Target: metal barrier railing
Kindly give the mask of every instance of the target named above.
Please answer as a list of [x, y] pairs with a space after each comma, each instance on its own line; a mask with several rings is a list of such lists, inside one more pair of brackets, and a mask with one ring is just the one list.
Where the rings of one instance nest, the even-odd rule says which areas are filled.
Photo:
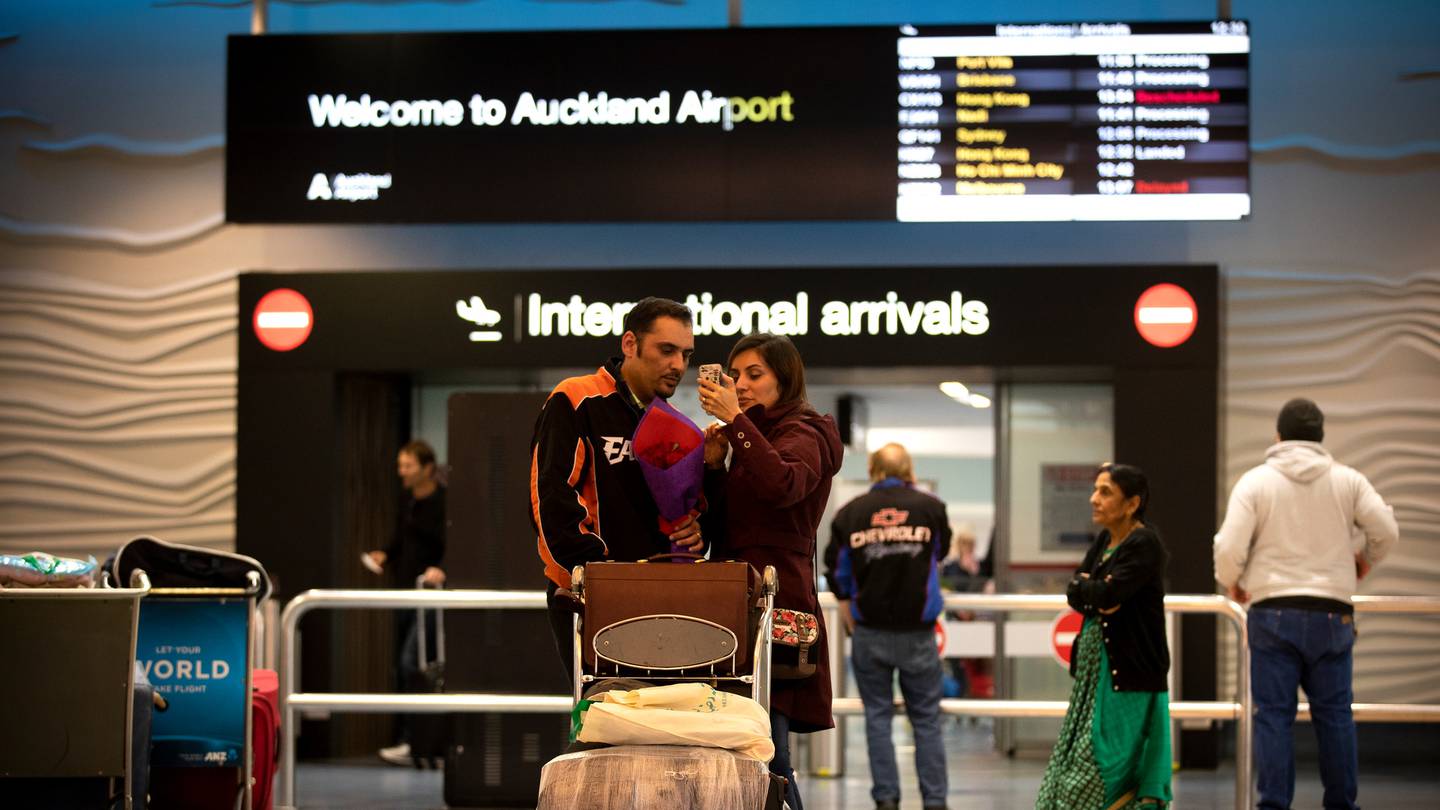
[[[456, 694], [296, 693], [299, 676], [299, 620], [314, 609], [399, 609], [403, 608], [494, 609], [545, 609], [547, 599], [542, 591], [311, 590], [298, 595], [286, 605], [281, 615], [280, 700], [282, 727], [280, 742], [280, 793], [277, 808], [295, 810], [295, 744], [299, 711], [307, 709], [361, 713], [442, 713], [447, 712], [566, 713], [572, 709], [573, 697], [468, 693]], [[1173, 701], [1169, 706], [1174, 719], [1223, 719], [1236, 721], [1236, 810], [1251, 805], [1251, 720], [1253, 712], [1249, 692], [1249, 654], [1245, 608], [1220, 595], [1167, 595], [1164, 608], [1172, 613], [1208, 613], [1227, 617], [1237, 628], [1237, 701]], [[944, 699], [940, 707], [945, 714], [999, 717], [1062, 717], [1069, 704], [1065, 701]], [[952, 594], [945, 597], [946, 610], [1058, 610], [1067, 607], [1064, 595]], [[1440, 722], [1440, 705], [1356, 703], [1353, 708], [1356, 721], [1401, 722]], [[1440, 597], [1356, 596], [1354, 605], [1359, 612], [1440, 614]], [[863, 714], [860, 699], [839, 697], [832, 702], [836, 716]], [[833, 594], [821, 593], [821, 606], [832, 626], [839, 619]], [[843, 678], [843, 667], [832, 666], [832, 678]], [[1308, 717], [1308, 705], [1300, 704], [1301, 719]]]
[[295, 746], [299, 711], [308, 708], [364, 713], [438, 713], [456, 711], [485, 712], [570, 712], [571, 697], [465, 694], [313, 694], [296, 692], [299, 672], [299, 621], [306, 613], [318, 608], [345, 609], [391, 609], [414, 608], [451, 609], [545, 609], [546, 599], [544, 591], [502, 591], [474, 590], [430, 591], [418, 590], [309, 590], [293, 598], [281, 613], [280, 706], [282, 728], [280, 738], [280, 793], [277, 806], [293, 810], [295, 803]]
[[[1240, 604], [1221, 595], [1166, 595], [1164, 606], [1167, 613], [1206, 613], [1227, 617], [1236, 628], [1237, 701], [1173, 701], [1170, 705], [1172, 717], [1179, 719], [1223, 719], [1236, 721], [1236, 750], [1235, 807], [1240, 810], [1250, 807], [1251, 761], [1250, 751], [1252, 715], [1249, 686], [1249, 652], [1245, 609]], [[998, 611], [1037, 610], [1060, 611], [1070, 608], [1064, 595], [969, 594], [949, 594], [944, 600], [946, 610], [981, 610]], [[942, 711], [948, 714], [971, 714], [998, 717], [1063, 717], [1068, 706], [1066, 701], [964, 700], [941, 700]], [[859, 699], [842, 699], [845, 705], [834, 710], [836, 714], [864, 713]], [[822, 608], [828, 596], [831, 605], [835, 605], [832, 594], [822, 594]]]
[[[1352, 703], [1352, 712], [1356, 721], [1379, 722], [1440, 722], [1440, 705], [1425, 704]], [[1361, 613], [1440, 615], [1440, 597], [1365, 595], [1353, 596], [1354, 611]], [[1303, 701], [1298, 707], [1297, 719], [1310, 719], [1309, 704]]]
[[[1177, 595], [1166, 597], [1165, 608], [1168, 613], [1207, 613], [1229, 616], [1239, 631], [1238, 662], [1246, 662], [1237, 668], [1240, 694], [1248, 694], [1248, 658], [1243, 607], [1220, 595]], [[941, 713], [953, 715], [1038, 718], [1063, 717], [1068, 706], [1067, 701], [968, 700], [946, 699], [941, 702]], [[946, 594], [944, 602], [946, 610], [977, 610], [1007, 612], [1023, 610], [1063, 611], [1068, 609], [1066, 597], [1054, 594]], [[1171, 702], [1172, 717], [1179, 719], [1229, 720], [1244, 717], [1243, 723], [1237, 723], [1237, 750], [1248, 751], [1250, 712], [1242, 712], [1242, 702], [1237, 701]], [[843, 729], [837, 726], [834, 730], [810, 736], [810, 773], [840, 776], [845, 743]], [[834, 715], [863, 715], [863, 706], [858, 698], [837, 697], [845, 694], [844, 645], [832, 644], [830, 648]], [[838, 603], [833, 593], [819, 593], [820, 608], [825, 614], [827, 627], [837, 627], [840, 621]], [[1248, 775], [1237, 773], [1237, 790]], [[1178, 689], [1172, 687], [1171, 696], [1178, 696]], [[896, 700], [897, 709], [903, 707], [903, 701]]]

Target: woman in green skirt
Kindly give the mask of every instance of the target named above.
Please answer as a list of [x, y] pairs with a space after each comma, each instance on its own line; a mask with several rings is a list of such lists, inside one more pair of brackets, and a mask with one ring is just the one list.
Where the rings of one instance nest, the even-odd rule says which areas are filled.
[[1142, 523], [1149, 495], [1145, 473], [1133, 466], [1108, 463], [1100, 467], [1090, 500], [1094, 522], [1103, 528], [1067, 587], [1068, 603], [1086, 618], [1072, 648], [1070, 669], [1074, 682], [1069, 707], [1040, 787], [1036, 810], [1148, 810], [1166, 807], [1172, 801], [1170, 731], [1167, 678], [1169, 657], [1164, 621], [1164, 572], [1168, 556], [1156, 531]]

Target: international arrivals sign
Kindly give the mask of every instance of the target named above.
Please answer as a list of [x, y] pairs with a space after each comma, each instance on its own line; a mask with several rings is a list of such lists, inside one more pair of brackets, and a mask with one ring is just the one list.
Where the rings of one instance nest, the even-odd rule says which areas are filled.
[[[241, 276], [241, 311], [256, 322], [255, 338], [241, 340], [241, 363], [252, 367], [393, 370], [496, 368], [585, 368], [618, 353], [626, 315], [645, 295], [665, 296], [686, 305], [692, 313], [698, 362], [721, 362], [739, 336], [764, 331], [791, 337], [811, 367], [1019, 365], [1173, 365], [1214, 364], [1217, 343], [1213, 317], [1197, 319], [1194, 338], [1166, 347], [1157, 346], [1135, 331], [1136, 297], [1159, 284], [1186, 290], [1200, 311], [1214, 311], [1218, 275], [1213, 267], [1186, 267], [836, 268], [694, 268], [623, 270], [246, 273]], [[275, 311], [277, 296], [307, 304], [304, 344], [289, 346], [258, 325], [296, 316], [290, 302]]]
[[[891, 289], [879, 300], [825, 300], [816, 304], [818, 333], [829, 336], [879, 335], [982, 335], [989, 329], [988, 306], [981, 300], [967, 300], [957, 289], [935, 300], [903, 300]], [[811, 333], [811, 293], [801, 290], [791, 298], [774, 301], [717, 299], [711, 292], [692, 293], [679, 300], [693, 312], [693, 329], [696, 336], [736, 336], [759, 331], [795, 337]], [[526, 337], [623, 335], [623, 319], [633, 306], [633, 302], [587, 301], [578, 293], [562, 301], [547, 301], [540, 293], [532, 293], [525, 297], [523, 325]], [[463, 301], [456, 304], [462, 318], [473, 318], [479, 296], [472, 296], [468, 315]]]

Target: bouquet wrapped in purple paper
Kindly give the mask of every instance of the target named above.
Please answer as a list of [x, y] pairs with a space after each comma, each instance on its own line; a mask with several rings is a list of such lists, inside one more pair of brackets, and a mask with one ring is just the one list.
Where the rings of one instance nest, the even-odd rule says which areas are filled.
[[657, 396], [643, 415], [632, 438], [632, 449], [659, 511], [659, 529], [666, 534], [672, 534], [678, 525], [704, 511], [703, 487], [704, 465], [704, 432], [683, 414]]

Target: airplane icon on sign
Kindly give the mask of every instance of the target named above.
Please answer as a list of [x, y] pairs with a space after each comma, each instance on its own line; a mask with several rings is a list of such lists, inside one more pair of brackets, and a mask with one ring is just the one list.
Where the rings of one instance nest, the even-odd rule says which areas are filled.
[[[481, 297], [473, 294], [468, 300], [461, 299], [456, 302], [456, 313], [462, 319], [481, 327], [492, 327], [498, 324], [502, 317], [500, 312], [488, 308]], [[469, 339], [473, 342], [495, 342], [501, 340], [502, 336], [499, 331], [489, 330], [479, 330], [469, 332]]]

